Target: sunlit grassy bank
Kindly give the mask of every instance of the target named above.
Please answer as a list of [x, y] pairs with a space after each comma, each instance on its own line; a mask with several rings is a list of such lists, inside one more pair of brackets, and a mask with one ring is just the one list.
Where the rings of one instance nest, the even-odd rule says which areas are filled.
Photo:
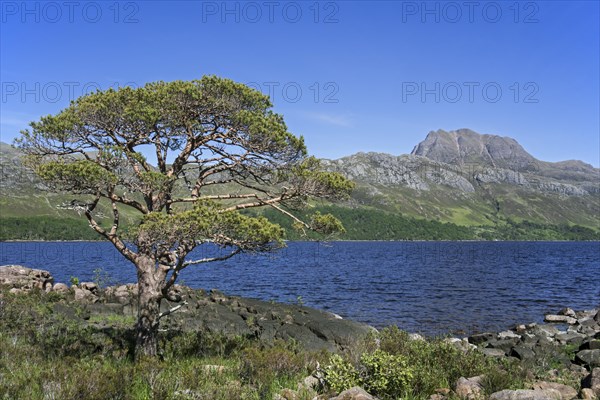
[[[4, 291], [0, 298], [0, 399], [272, 399], [281, 394], [285, 398], [303, 399], [328, 398], [351, 386], [360, 386], [382, 399], [426, 399], [437, 391], [457, 399], [451, 390], [459, 378], [484, 375], [481, 385], [485, 395], [504, 389], [524, 388], [536, 379], [552, 379], [579, 389], [579, 378], [569, 370], [559, 358], [547, 357], [543, 363], [529, 364], [508, 357], [492, 358], [479, 351], [461, 349], [443, 338], [428, 340], [416, 339], [395, 327], [387, 328], [334, 353], [305, 351], [293, 342], [263, 342], [251, 337], [229, 336], [206, 332], [188, 333], [162, 332], [162, 358], [133, 361], [131, 352], [133, 341], [131, 318], [99, 318], [84, 326], [78, 322], [77, 310], [72, 317], [56, 311], [71, 300], [71, 294], [37, 293], [14, 295]], [[576, 349], [566, 346], [562, 350], [566, 356]], [[317, 378], [303, 385], [305, 378], [312, 375]]]

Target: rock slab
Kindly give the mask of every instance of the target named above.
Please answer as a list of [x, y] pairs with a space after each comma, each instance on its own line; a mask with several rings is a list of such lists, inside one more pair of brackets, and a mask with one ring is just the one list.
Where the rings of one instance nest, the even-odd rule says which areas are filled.
[[586, 365], [592, 368], [596, 369], [596, 367], [600, 367], [600, 349], [595, 349], [593, 350], [582, 350], [577, 353], [575, 361], [582, 365]]
[[544, 390], [553, 389], [557, 391], [561, 394], [561, 400], [571, 400], [577, 397], [577, 390], [567, 385], [562, 384], [554, 382], [541, 381], [534, 384], [533, 387], [534, 390]]
[[475, 376], [477, 377], [467, 378], [462, 377], [457, 380], [455, 387], [455, 392], [458, 397], [462, 399], [473, 400], [483, 398], [483, 391], [482, 382], [483, 376]]
[[28, 292], [34, 289], [38, 289], [48, 291], [52, 289], [54, 279], [48, 271], [37, 269], [32, 269], [19, 265], [8, 265], [4, 266], [0, 266], [0, 286], [8, 287], [15, 290], [13, 292], [23, 291], [24, 292]]
[[562, 396], [560, 392], [554, 389], [536, 390], [526, 390], [522, 389], [520, 390], [504, 390], [492, 394], [489, 399], [492, 400], [561, 400]]
[[596, 397], [600, 398], [600, 368], [594, 368], [589, 375], [584, 378], [581, 383], [581, 387], [584, 389], [590, 389], [594, 393]]
[[342, 392], [338, 396], [328, 399], [331, 400], [375, 400], [375, 398], [363, 389], [359, 387], [354, 387]]

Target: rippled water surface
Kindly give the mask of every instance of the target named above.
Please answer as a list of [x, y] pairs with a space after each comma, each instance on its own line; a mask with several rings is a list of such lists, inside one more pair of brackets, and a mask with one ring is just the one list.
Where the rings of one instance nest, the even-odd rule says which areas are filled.
[[[229, 261], [187, 268], [181, 275], [183, 283], [195, 288], [216, 288], [228, 294], [285, 302], [302, 302], [306, 305], [332, 311], [345, 317], [379, 326], [396, 324], [403, 329], [430, 334], [454, 333], [504, 329], [513, 324], [540, 321], [544, 313], [557, 311], [566, 305], [576, 309], [594, 308], [600, 304], [600, 242], [335, 242], [329, 243], [293, 242], [285, 249], [273, 255], [239, 255]], [[0, 242], [0, 264], [17, 264], [49, 270], [58, 282], [68, 282], [71, 275], [83, 281], [94, 280], [94, 270], [100, 268], [115, 282], [135, 282], [135, 269], [115, 251], [109, 243], [97, 242]], [[216, 249], [197, 249], [195, 257], [215, 253]]]

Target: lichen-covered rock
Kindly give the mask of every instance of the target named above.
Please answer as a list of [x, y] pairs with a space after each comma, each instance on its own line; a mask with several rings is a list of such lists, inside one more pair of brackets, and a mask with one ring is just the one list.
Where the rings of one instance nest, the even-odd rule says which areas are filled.
[[598, 400], [598, 398], [592, 389], [587, 388], [583, 388], [582, 390], [581, 388], [581, 396], [580, 396], [582, 400]]
[[581, 387], [585, 389], [586, 388], [592, 390], [596, 396], [596, 397], [600, 398], [600, 368], [593, 368], [590, 374], [589, 374], [583, 379], [581, 383]]
[[479, 399], [483, 398], [483, 389], [482, 384], [483, 376], [475, 376], [477, 377], [465, 378], [463, 377], [459, 378], [455, 385], [455, 392], [458, 397], [462, 399], [473, 400]]
[[572, 325], [578, 322], [575, 318], [565, 315], [554, 315], [550, 314], [545, 316], [545, 320], [546, 322], [557, 323], [566, 323]]
[[300, 398], [299, 394], [295, 391], [288, 388], [286, 388], [281, 390], [279, 394], [275, 394], [273, 398], [275, 400], [300, 400]]
[[576, 332], [567, 332], [556, 335], [556, 339], [562, 344], [570, 344], [579, 345], [583, 342], [586, 337], [586, 335]]
[[494, 338], [496, 336], [492, 333], [487, 332], [489, 333], [484, 333], [474, 334], [468, 337], [469, 344], [470, 343], [475, 345], [479, 345], [488, 341]]
[[542, 390], [553, 389], [558, 391], [561, 395], [562, 400], [569, 400], [573, 399], [577, 397], [577, 390], [567, 385], [562, 384], [554, 382], [541, 381], [534, 384], [533, 387], [534, 390]]
[[55, 283], [52, 290], [55, 292], [61, 293], [65, 293], [69, 292], [69, 288], [66, 284], [62, 283]]
[[464, 353], [477, 349], [477, 346], [473, 345], [474, 344], [469, 343], [467, 338], [460, 339], [458, 338], [448, 338], [443, 341], [452, 345], [456, 348]]
[[589, 350], [600, 349], [600, 339], [587, 339], [580, 344], [579, 350]]
[[575, 361], [580, 364], [588, 366], [589, 368], [593, 368], [600, 367], [600, 349], [595, 349], [593, 350], [583, 350], [579, 351], [576, 355]]
[[534, 358], [535, 356], [535, 352], [530, 348], [526, 346], [522, 345], [517, 345], [511, 349], [511, 351], [510, 355], [519, 359], [520, 360], [530, 360]]
[[137, 297], [138, 289], [136, 284], [129, 284], [125, 285], [122, 285], [105, 288], [104, 295], [108, 301], [112, 302], [116, 302], [122, 304], [130, 304], [134, 301], [135, 295]]
[[340, 393], [338, 396], [329, 399], [332, 400], [375, 400], [375, 398], [363, 389], [359, 387], [354, 387]]
[[94, 303], [98, 301], [100, 301], [99, 300], [98, 296], [88, 289], [77, 286], [73, 286], [75, 300], [81, 302], [87, 302]]
[[494, 357], [498, 358], [503, 357], [507, 354], [502, 350], [500, 349], [491, 348], [484, 348], [480, 350], [482, 353], [489, 357]]
[[79, 286], [83, 289], [87, 290], [94, 294], [97, 294], [99, 289], [97, 284], [93, 282], [81, 282]]
[[557, 314], [562, 315], [563, 315], [576, 318], [575, 317], [577, 316], [575, 311], [573, 309], [566, 307], [568, 308], [564, 308]]
[[321, 385], [321, 381], [316, 377], [311, 375], [304, 378], [302, 382], [298, 383], [297, 387], [297, 391], [300, 392], [310, 392], [315, 394], [316, 396], [316, 391], [319, 387]]
[[512, 331], [508, 330], [509, 331], [505, 331], [501, 332], [497, 335], [498, 339], [503, 340], [511, 339], [515, 339], [517, 340], [521, 339], [521, 335], [518, 334]]
[[52, 276], [48, 271], [37, 269], [33, 269], [18, 265], [6, 265], [4, 266], [0, 266], [0, 286], [7, 287], [18, 291], [27, 292], [36, 289], [47, 291], [52, 290], [54, 280]]
[[554, 389], [536, 390], [529, 390], [521, 389], [519, 390], [504, 390], [492, 394], [489, 399], [492, 400], [561, 400], [562, 396], [560, 392]]

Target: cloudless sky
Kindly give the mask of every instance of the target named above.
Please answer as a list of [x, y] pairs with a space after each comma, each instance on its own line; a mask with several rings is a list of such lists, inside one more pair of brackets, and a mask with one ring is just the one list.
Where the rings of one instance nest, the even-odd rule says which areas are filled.
[[283, 114], [291, 132], [304, 135], [310, 152], [320, 157], [337, 158], [363, 150], [402, 154], [407, 153], [432, 130], [469, 128], [479, 132], [513, 137], [538, 159], [553, 161], [577, 159], [600, 166], [600, 9], [598, 1], [494, 1], [455, 2], [269, 1], [243, 2], [108, 1], [42, 2], [1, 1], [0, 73], [1, 89], [0, 140], [10, 143], [30, 121], [65, 108], [71, 99], [94, 89], [131, 85], [140, 86], [149, 81], [190, 80], [212, 73], [254, 86], [272, 96], [276, 111]]

